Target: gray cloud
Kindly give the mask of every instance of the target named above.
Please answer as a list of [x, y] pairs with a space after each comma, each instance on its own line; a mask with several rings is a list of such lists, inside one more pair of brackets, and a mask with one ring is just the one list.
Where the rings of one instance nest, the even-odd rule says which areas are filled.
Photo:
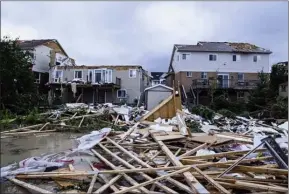
[[9, 34], [13, 37], [18, 36], [22, 39], [57, 38], [70, 56], [76, 60], [77, 64], [140, 64], [152, 71], [167, 71], [173, 44], [177, 43], [194, 44], [198, 41], [226, 41], [249, 42], [273, 51], [271, 63], [288, 60], [288, 2], [276, 2], [1, 2], [1, 35]]

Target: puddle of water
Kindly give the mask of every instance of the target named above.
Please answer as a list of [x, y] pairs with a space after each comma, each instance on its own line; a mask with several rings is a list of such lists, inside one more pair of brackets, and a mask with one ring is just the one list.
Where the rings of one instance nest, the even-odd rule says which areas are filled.
[[18, 162], [24, 159], [35, 156], [39, 156], [45, 153], [56, 153], [64, 151], [76, 147], [76, 143], [75, 138], [82, 136], [84, 134], [66, 133], [49, 133], [51, 134], [32, 135], [19, 137], [7, 138], [1, 139], [1, 167], [6, 166], [11, 163]]

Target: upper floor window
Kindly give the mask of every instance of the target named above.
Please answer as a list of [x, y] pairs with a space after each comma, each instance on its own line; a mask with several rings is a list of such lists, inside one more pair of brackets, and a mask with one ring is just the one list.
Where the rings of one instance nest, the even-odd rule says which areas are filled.
[[185, 60], [186, 60], [187, 57], [186, 54], [182, 54], [182, 59]]
[[207, 79], [207, 72], [201, 72], [201, 79]]
[[244, 74], [242, 73], [238, 73], [238, 81], [244, 81]]
[[137, 74], [137, 70], [135, 69], [130, 69], [129, 72], [129, 78], [136, 78]]
[[192, 72], [186, 72], [186, 77], [192, 77]]
[[61, 78], [62, 76], [62, 71], [58, 70], [56, 71], [55, 72], [55, 78]]
[[241, 56], [239, 55], [233, 55], [233, 61], [240, 61], [241, 60]]
[[213, 54], [210, 54], [209, 57], [209, 61], [216, 61], [217, 59], [217, 55]]
[[253, 62], [256, 62], [261, 60], [261, 56], [259, 55], [254, 55], [253, 58]]
[[78, 70], [74, 72], [74, 78], [77, 79], [82, 79], [82, 71], [80, 70]]

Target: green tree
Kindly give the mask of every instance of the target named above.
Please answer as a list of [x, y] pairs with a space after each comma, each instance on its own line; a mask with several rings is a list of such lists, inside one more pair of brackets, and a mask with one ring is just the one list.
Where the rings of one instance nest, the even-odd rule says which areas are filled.
[[34, 77], [33, 73], [31, 69], [32, 65], [31, 60], [31, 52], [21, 50], [18, 43], [18, 39], [13, 40], [8, 37], [1, 38], [0, 51], [0, 59], [1, 63], [0, 68], [0, 88], [1, 92], [0, 97], [0, 109], [7, 109], [14, 113], [24, 113], [33, 108], [37, 103], [37, 93], [36, 87], [34, 83]]
[[279, 89], [279, 85], [287, 81], [288, 81], [288, 64], [284, 63], [277, 63], [279, 64], [274, 64], [271, 69], [270, 80], [270, 88], [273, 93], [274, 96], [277, 96], [278, 94]]

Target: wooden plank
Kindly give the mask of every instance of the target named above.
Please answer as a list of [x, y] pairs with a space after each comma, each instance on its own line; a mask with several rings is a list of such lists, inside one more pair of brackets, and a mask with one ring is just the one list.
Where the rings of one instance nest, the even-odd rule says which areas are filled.
[[115, 192], [115, 194], [119, 194], [126, 193], [130, 191], [138, 188], [144, 186], [148, 185], [157, 181], [159, 181], [165, 179], [174, 175], [182, 173], [187, 171], [192, 168], [190, 167], [186, 167], [186, 168], [170, 173], [162, 176], [139, 184], [140, 185], [133, 186], [129, 188], [119, 191], [120, 192]]
[[[116, 146], [126, 154], [128, 155], [133, 159], [144, 167], [148, 168], [152, 168], [151, 166], [141, 160], [137, 157], [135, 157], [132, 153], [125, 149], [109, 138], [107, 136], [107, 140], [109, 141]], [[184, 185], [181, 183], [178, 184], [174, 186], [177, 186]], [[176, 193], [176, 192], [170, 189], [168, 189], [172, 191], [168, 191], [171, 192], [172, 192]], [[184, 190], [183, 186], [182, 188], [181, 186], [180, 188]], [[171, 179], [169, 176], [168, 179]], [[174, 181], [176, 180], [172, 181], [172, 182], [176, 182]], [[166, 187], [165, 189], [167, 189]]]
[[[102, 161], [111, 168], [115, 170], [118, 170], [118, 168], [113, 164], [105, 158], [100, 154], [93, 149], [90, 150]], [[133, 179], [129, 176], [124, 173], [122, 174], [125, 179], [131, 184], [134, 185], [138, 185], [138, 183]], [[147, 188], [141, 187], [140, 190], [145, 193], [149, 192], [149, 190], [145, 189]]]
[[24, 182], [16, 179], [14, 178], [8, 178], [8, 180], [9, 180], [15, 184], [25, 188], [29, 190], [30, 191], [37, 192], [35, 193], [48, 194], [54, 194], [51, 192], [43, 189], [30, 184]]
[[218, 183], [212, 179], [212, 178], [205, 174], [198, 168], [194, 166], [191, 167], [195, 170], [201, 175], [210, 183], [218, 190], [222, 193], [229, 194], [231, 193], [223, 187]]
[[46, 127], [50, 122], [48, 122], [44, 124], [39, 130], [40, 131]]
[[288, 188], [284, 187], [278, 187], [265, 185], [250, 183], [239, 181], [235, 181], [235, 183], [234, 184], [230, 183], [228, 183], [217, 181], [220, 184], [226, 187], [233, 188], [243, 189], [259, 191], [270, 191], [277, 192], [288, 193]]
[[[238, 155], [245, 154], [251, 150], [245, 150], [243, 151], [234, 151], [224, 152], [213, 154], [198, 156], [191, 156], [185, 157], [183, 158], [190, 159], [212, 159], [216, 157], [227, 157], [232, 155], [235, 156], [233, 155]], [[266, 148], [259, 148], [261, 149], [257, 149], [254, 153], [259, 152], [263, 152], [267, 150]]]
[[202, 149], [207, 146], [207, 143], [203, 143], [205, 144], [200, 145], [197, 147], [179, 156], [178, 158], [180, 158], [191, 155], [195, 153], [199, 150]]
[[136, 129], [139, 124], [139, 122], [137, 122], [137, 123], [123, 134], [122, 133], [123, 137], [122, 135], [121, 140], [118, 141], [118, 143], [120, 143], [124, 140]]
[[[128, 168], [132, 169], [136, 169], [135, 167], [113, 153], [105, 147], [100, 143], [97, 145], [99, 146], [110, 155], [116, 159]], [[156, 185], [167, 192], [172, 193], [178, 193], [173, 190], [169, 188], [158, 182], [155, 182]], [[152, 179], [151, 177], [147, 175], [142, 172], [139, 174], [142, 175], [145, 179], [149, 180], [153, 180]], [[136, 158], [135, 155], [134, 157]], [[137, 159], [139, 160], [138, 157]], [[130, 154], [131, 156], [131, 153]]]
[[94, 192], [95, 194], [99, 194], [103, 193], [106, 189], [112, 185], [123, 176], [121, 175], [117, 175], [104, 185]]
[[[191, 188], [193, 192], [202, 194], [203, 193], [209, 193], [205, 188], [204, 186], [200, 184], [190, 172], [184, 172], [183, 174], [185, 178], [186, 181]], [[170, 160], [175, 166], [183, 166], [183, 164], [178, 160], [176, 158], [173, 154], [168, 148], [162, 141], [159, 141], [155, 140], [159, 145], [163, 152], [166, 153], [167, 156]], [[154, 140], [155, 138], [153, 132], [151, 135], [152, 136]]]

